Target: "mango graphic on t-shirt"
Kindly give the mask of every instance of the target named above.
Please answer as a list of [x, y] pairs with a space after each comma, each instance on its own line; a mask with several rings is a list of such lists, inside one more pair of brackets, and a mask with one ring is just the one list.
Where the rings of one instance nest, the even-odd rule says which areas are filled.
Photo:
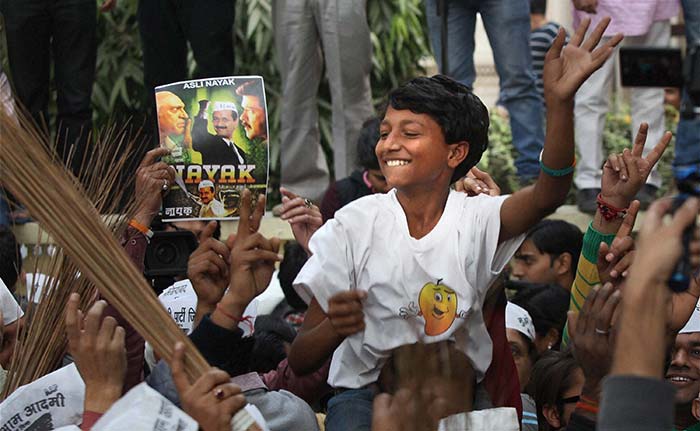
[[419, 300], [420, 314], [424, 317], [425, 323], [425, 331], [426, 335], [433, 336], [441, 334], [448, 330], [456, 318], [457, 302], [457, 296], [454, 290], [447, 286], [441, 283], [442, 279], [438, 279], [437, 283], [429, 282], [424, 285], [419, 294]]

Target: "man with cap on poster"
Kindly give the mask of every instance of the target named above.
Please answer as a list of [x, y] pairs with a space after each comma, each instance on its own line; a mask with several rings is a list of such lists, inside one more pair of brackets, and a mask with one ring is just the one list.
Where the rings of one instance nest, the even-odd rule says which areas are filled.
[[199, 100], [200, 111], [195, 118], [192, 133], [194, 150], [200, 152], [202, 157], [202, 164], [230, 164], [241, 165], [246, 164], [244, 151], [235, 144], [233, 136], [239, 125], [239, 118], [237, 109], [235, 104], [231, 102], [219, 101], [213, 103], [212, 124], [215, 131], [215, 135], [208, 133], [208, 125], [207, 112], [211, 103], [207, 100]]
[[700, 402], [698, 398], [700, 391], [700, 307], [696, 306], [689, 320], [676, 337], [670, 357], [671, 361], [666, 373], [666, 380], [676, 388], [675, 401], [675, 429], [679, 431], [700, 431], [700, 424], [693, 413], [700, 413]]
[[213, 182], [209, 180], [203, 180], [198, 184], [198, 189], [201, 208], [200, 206], [199, 218], [219, 218], [227, 216], [227, 212], [222, 202], [218, 201], [215, 197], [215, 187]]
[[538, 427], [536, 406], [534, 400], [527, 394], [524, 391], [530, 379], [532, 367], [536, 361], [536, 351], [534, 342], [536, 334], [532, 318], [528, 312], [523, 308], [509, 301], [506, 306], [505, 315], [505, 319], [506, 337], [510, 345], [520, 382], [523, 413], [521, 425], [522, 431], [537, 431]]

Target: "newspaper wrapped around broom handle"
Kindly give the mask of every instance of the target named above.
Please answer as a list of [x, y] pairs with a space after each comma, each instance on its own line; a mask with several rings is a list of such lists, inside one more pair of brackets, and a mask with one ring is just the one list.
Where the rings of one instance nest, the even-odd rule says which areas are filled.
[[[70, 172], [58, 161], [50, 156], [42, 142], [43, 138], [25, 114], [18, 112], [17, 119], [9, 116], [0, 108], [0, 169], [4, 186], [25, 205], [32, 215], [52, 236], [79, 268], [98, 288], [101, 295], [123, 315], [127, 320], [155, 349], [166, 361], [171, 359], [176, 342], [182, 342], [186, 345], [184, 363], [186, 374], [193, 382], [210, 367], [203, 356], [183, 333], [161, 305], [151, 288], [103, 222], [102, 218]], [[242, 409], [238, 414], [247, 415]]]

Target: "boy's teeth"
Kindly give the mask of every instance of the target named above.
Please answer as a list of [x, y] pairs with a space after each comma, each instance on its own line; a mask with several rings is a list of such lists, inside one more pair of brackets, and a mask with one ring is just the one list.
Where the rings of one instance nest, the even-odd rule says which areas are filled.
[[408, 161], [402, 160], [389, 160], [385, 163], [390, 167], [401, 166], [408, 164]]

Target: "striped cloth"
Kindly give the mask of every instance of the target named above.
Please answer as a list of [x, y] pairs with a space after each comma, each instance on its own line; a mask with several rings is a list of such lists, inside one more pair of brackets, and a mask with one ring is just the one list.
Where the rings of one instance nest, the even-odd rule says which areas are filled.
[[536, 405], [534, 400], [527, 394], [521, 392], [521, 397], [523, 408], [523, 414], [521, 424], [521, 431], [538, 431], [538, 425]]
[[[571, 291], [571, 298], [569, 310], [579, 312], [584, 303], [593, 286], [600, 283], [597, 267], [598, 250], [601, 242], [611, 244], [616, 234], [602, 234], [594, 229], [591, 222], [584, 236], [582, 251], [578, 264], [576, 276]], [[569, 340], [568, 333], [568, 324], [563, 331], [562, 344], [562, 349], [567, 345]]]
[[544, 25], [534, 30], [530, 34], [530, 45], [533, 69], [536, 76], [536, 80], [537, 90], [541, 97], [544, 97], [543, 86], [543, 78], [542, 80], [545, 56], [552, 44], [561, 26], [554, 22], [549, 22]]

